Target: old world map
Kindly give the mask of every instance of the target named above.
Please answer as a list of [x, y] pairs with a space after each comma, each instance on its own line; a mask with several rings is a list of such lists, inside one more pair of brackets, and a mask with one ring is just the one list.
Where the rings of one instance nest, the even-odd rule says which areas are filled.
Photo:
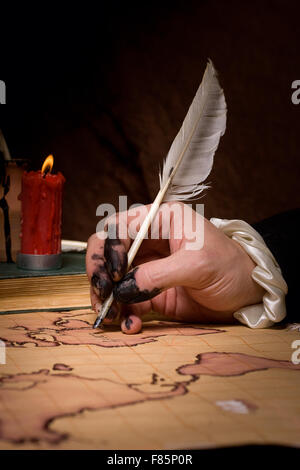
[[42, 312], [1, 316], [0, 338], [6, 343], [6, 364], [0, 365], [0, 448], [183, 448], [242, 443], [300, 442], [300, 403], [298, 393], [300, 382], [300, 365], [291, 363], [291, 342], [299, 337], [298, 331], [285, 328], [257, 331], [238, 325], [205, 326], [156, 321], [146, 323], [141, 334], [129, 336], [123, 334], [117, 325], [96, 331], [91, 328], [94, 315], [89, 311], [69, 312]]

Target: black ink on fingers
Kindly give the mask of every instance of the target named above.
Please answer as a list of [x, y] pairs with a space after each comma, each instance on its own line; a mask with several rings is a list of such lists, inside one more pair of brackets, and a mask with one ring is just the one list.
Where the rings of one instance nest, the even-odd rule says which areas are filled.
[[113, 284], [107, 271], [103, 265], [100, 265], [94, 273], [91, 279], [91, 282], [93, 286], [97, 289], [99, 293], [99, 297], [103, 300], [107, 298], [110, 294], [112, 290], [113, 286]]
[[130, 330], [131, 326], [131, 325], [133, 322], [133, 320], [129, 317], [127, 318], [126, 318], [125, 322], [125, 326], [127, 330]]
[[106, 318], [111, 319], [109, 320], [113, 320], [117, 317], [118, 313], [118, 309], [117, 306], [113, 305], [112, 305], [109, 310], [106, 316]]
[[108, 237], [105, 241], [104, 254], [106, 262], [106, 266], [113, 280], [116, 281], [120, 279], [126, 273], [127, 267], [127, 254], [124, 247], [121, 242], [117, 234], [118, 227], [116, 226], [113, 230], [108, 227], [108, 231], [111, 235], [109, 236], [113, 237], [114, 234], [116, 238], [112, 238]]
[[124, 276], [122, 280], [115, 284], [113, 291], [115, 300], [127, 304], [137, 303], [152, 299], [162, 291], [158, 288], [155, 288], [150, 291], [149, 289], [140, 290], [136, 283], [135, 274], [139, 267], [137, 267], [131, 271]]
[[102, 256], [98, 254], [94, 253], [91, 257], [92, 260], [97, 261], [103, 261], [104, 264], [104, 260], [103, 256]]

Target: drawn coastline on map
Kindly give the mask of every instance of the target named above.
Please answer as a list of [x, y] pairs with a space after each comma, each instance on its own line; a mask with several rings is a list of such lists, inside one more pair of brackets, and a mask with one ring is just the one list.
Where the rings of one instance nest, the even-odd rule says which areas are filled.
[[[272, 368], [279, 368], [295, 370], [300, 370], [300, 365], [295, 365], [287, 361], [280, 361], [238, 353], [224, 353], [217, 352], [199, 354], [194, 363], [180, 366], [177, 370], [178, 374], [190, 377], [187, 381], [164, 384], [161, 392], [145, 392], [139, 389], [139, 384], [125, 384], [102, 378], [89, 378], [70, 373], [53, 373], [46, 369], [27, 374], [16, 374], [0, 378], [0, 399], [6, 405], [1, 414], [0, 438], [17, 443], [29, 441], [36, 442], [43, 440], [53, 443], [58, 443], [69, 436], [65, 434], [60, 434], [49, 429], [49, 425], [56, 419], [68, 416], [73, 416], [87, 410], [97, 410], [132, 405], [149, 400], [170, 399], [188, 393], [188, 388], [191, 383], [197, 380], [203, 375], [209, 375], [219, 377], [240, 375]], [[64, 401], [63, 410], [58, 411], [55, 404], [38, 400], [50, 389], [56, 389], [58, 394], [61, 390], [68, 399]], [[18, 423], [14, 422], [10, 418], [9, 408], [18, 414]], [[41, 406], [32, 409], [23, 405], [29, 402], [35, 402]], [[158, 378], [152, 377], [152, 383], [156, 385]], [[78, 393], [83, 387], [85, 388], [84, 393]]]
[[[159, 337], [168, 335], [193, 336], [222, 333], [226, 330], [211, 328], [196, 327], [188, 324], [181, 324], [169, 322], [157, 322], [154, 328], [152, 324], [149, 332], [144, 324], [143, 332], [137, 335], [120, 335], [119, 327], [113, 326], [105, 326], [105, 333], [101, 330], [97, 331], [93, 330], [90, 323], [86, 321], [73, 318], [74, 314], [65, 314], [60, 313], [52, 314], [49, 319], [27, 319], [23, 317], [20, 325], [14, 326], [5, 326], [1, 328], [0, 338], [5, 342], [7, 347], [23, 346], [25, 344], [31, 343], [38, 347], [56, 347], [62, 345], [91, 345], [109, 348], [114, 347], [136, 346], [142, 344], [155, 342]], [[81, 316], [77, 314], [76, 317]]]

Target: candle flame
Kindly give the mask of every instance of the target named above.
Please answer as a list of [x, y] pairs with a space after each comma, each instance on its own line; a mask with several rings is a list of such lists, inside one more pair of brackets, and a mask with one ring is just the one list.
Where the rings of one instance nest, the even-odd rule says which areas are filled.
[[43, 175], [45, 175], [49, 172], [51, 172], [53, 166], [54, 158], [53, 160], [53, 155], [49, 155], [45, 160], [42, 166], [42, 167], [41, 171]]

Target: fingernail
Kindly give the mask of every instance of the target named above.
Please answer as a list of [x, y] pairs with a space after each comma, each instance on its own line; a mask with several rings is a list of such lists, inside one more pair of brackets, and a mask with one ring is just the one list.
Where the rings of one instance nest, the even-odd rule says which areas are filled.
[[91, 281], [93, 287], [97, 289], [96, 294], [103, 300], [109, 296], [112, 290], [112, 282], [108, 276], [109, 275], [104, 275], [100, 276], [97, 274], [93, 274]]
[[125, 326], [127, 330], [130, 330], [131, 326], [131, 325], [133, 322], [133, 321], [129, 316], [125, 321]]
[[95, 310], [96, 314], [99, 314], [101, 310], [102, 305], [100, 303], [96, 303], [95, 306]]
[[93, 287], [93, 290], [95, 294], [99, 297], [100, 295], [99, 289], [98, 289], [95, 287]]

